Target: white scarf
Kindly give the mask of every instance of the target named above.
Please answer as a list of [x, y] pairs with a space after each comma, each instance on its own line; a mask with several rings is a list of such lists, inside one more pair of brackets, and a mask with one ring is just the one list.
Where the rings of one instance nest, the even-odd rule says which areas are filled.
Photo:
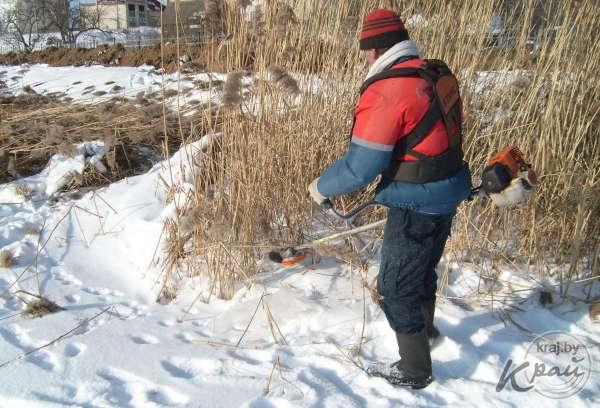
[[396, 44], [382, 55], [378, 57], [374, 63], [370, 68], [366, 78], [367, 79], [381, 72], [390, 66], [395, 61], [401, 57], [410, 55], [419, 56], [419, 51], [416, 44], [410, 40], [406, 40]]

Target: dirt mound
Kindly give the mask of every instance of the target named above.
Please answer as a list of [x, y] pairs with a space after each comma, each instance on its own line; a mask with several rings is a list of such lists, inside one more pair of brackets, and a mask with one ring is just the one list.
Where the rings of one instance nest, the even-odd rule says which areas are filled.
[[[92, 49], [80, 48], [64, 48], [50, 47], [31, 53], [9, 53], [0, 55], [0, 65], [19, 65], [25, 63], [44, 63], [53, 66], [78, 66], [98, 64], [116, 66], [130, 66], [151, 65], [159, 69], [162, 65], [160, 44], [152, 46], [137, 48], [125, 48], [120, 44], [114, 45], [102, 45]], [[173, 72], [179, 66], [190, 72], [206, 70], [206, 62], [210, 56], [214, 57], [217, 51], [218, 44], [207, 44], [200, 46], [181, 45], [179, 51], [179, 59], [176, 44], [166, 43], [163, 48], [164, 65], [167, 72]], [[252, 57], [248, 56], [248, 64], [252, 64]]]

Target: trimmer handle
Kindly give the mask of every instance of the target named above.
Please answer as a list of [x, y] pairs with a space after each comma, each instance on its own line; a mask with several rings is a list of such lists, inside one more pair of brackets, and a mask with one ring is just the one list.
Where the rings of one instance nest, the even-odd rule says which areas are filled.
[[324, 209], [329, 210], [329, 209], [333, 209], [333, 204], [331, 200], [330, 199], [326, 199], [321, 205]]
[[375, 205], [382, 205], [372, 200], [345, 214], [339, 213], [335, 208], [331, 200], [327, 199], [321, 206], [326, 210], [331, 210], [335, 216], [341, 219], [346, 220], [351, 220], [367, 207]]

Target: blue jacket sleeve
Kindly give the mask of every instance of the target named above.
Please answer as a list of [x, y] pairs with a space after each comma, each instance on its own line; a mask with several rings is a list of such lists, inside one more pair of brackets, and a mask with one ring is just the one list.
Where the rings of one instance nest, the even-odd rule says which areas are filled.
[[323, 196], [330, 197], [337, 196], [349, 193], [369, 184], [381, 173], [387, 168], [393, 155], [393, 151], [386, 151], [369, 148], [352, 142], [346, 154], [323, 172], [320, 177], [317, 187], [319, 191]]

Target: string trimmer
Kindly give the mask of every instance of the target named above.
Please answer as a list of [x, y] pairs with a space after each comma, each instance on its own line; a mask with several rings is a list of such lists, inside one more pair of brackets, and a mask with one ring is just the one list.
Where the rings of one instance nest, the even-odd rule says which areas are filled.
[[[382, 220], [341, 232], [336, 233], [298, 246], [285, 248], [281, 251], [272, 251], [268, 254], [268, 258], [272, 261], [287, 266], [291, 266], [302, 262], [308, 254], [309, 250], [334, 240], [354, 235], [363, 232], [374, 229], [385, 224], [387, 219]], [[374, 205], [377, 203], [370, 203], [370, 205]], [[362, 208], [363, 210], [366, 206]]]
[[[468, 200], [472, 200], [477, 197], [490, 198], [496, 206], [501, 207], [513, 206], [524, 202], [532, 191], [537, 181], [537, 176], [529, 164], [524, 161], [522, 154], [516, 146], [509, 146], [494, 155], [487, 163], [482, 175], [482, 184], [471, 190], [471, 194]], [[337, 239], [347, 237], [376, 228], [385, 224], [388, 218], [349, 230], [340, 232], [294, 247], [288, 247], [279, 251], [274, 250], [268, 253], [268, 257], [271, 261], [286, 266], [293, 266], [303, 261], [311, 249]], [[331, 210], [336, 217], [343, 220], [351, 220], [361, 212], [368, 207], [381, 204], [373, 200], [366, 203], [346, 214], [339, 213], [334, 207], [331, 201], [327, 200], [322, 207]]]

